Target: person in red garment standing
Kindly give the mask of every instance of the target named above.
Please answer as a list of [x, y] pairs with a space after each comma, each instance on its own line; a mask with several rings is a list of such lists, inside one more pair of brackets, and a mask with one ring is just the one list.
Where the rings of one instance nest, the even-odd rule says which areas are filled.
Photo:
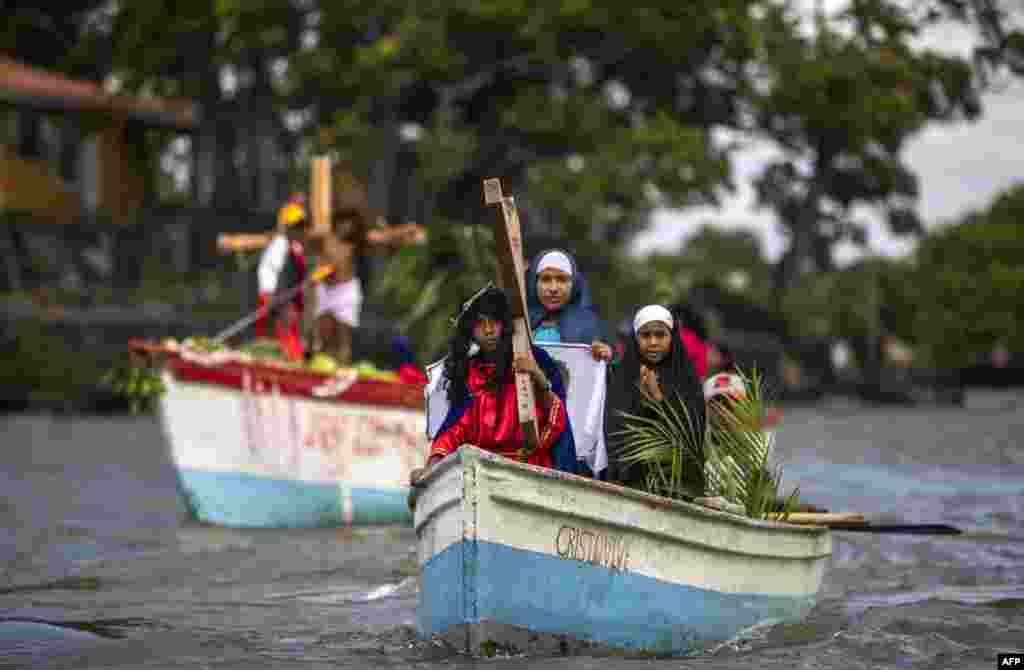
[[[531, 347], [531, 355], [514, 356], [512, 344], [512, 319], [508, 301], [503, 291], [490, 284], [465, 302], [455, 321], [455, 330], [445, 362], [444, 376], [449, 404], [447, 416], [434, 438], [426, 466], [411, 473], [410, 482], [414, 486], [430, 467], [466, 444], [518, 461], [549, 468], [556, 466], [552, 456], [559, 444], [573, 439], [566, 404], [566, 391], [559, 369], [549, 354], [535, 345]], [[540, 441], [532, 451], [527, 451], [523, 428], [518, 419], [515, 372], [527, 372], [535, 386], [535, 413]]]
[[392, 340], [392, 351], [400, 383], [423, 386], [429, 382], [428, 377], [418, 365], [408, 337], [403, 335], [396, 335]]
[[714, 345], [710, 342], [704, 320], [693, 307], [684, 302], [680, 302], [673, 306], [672, 311], [677, 323], [677, 332], [693, 364], [699, 380], [703, 382], [708, 376], [709, 372], [718, 368], [720, 356]]
[[[293, 286], [279, 286], [281, 277], [289, 263], [294, 270], [295, 285], [305, 282], [307, 270], [303, 240], [308, 219], [305, 204], [305, 195], [297, 192], [279, 212], [275, 234], [262, 253], [258, 269], [259, 292], [258, 305], [261, 311], [256, 324], [256, 337], [265, 337], [270, 305], [279, 289], [286, 290]], [[305, 354], [301, 334], [301, 324], [304, 307], [304, 291], [300, 289], [287, 305], [283, 323], [279, 320], [276, 325], [275, 333], [286, 356], [291, 360], [301, 360]]]

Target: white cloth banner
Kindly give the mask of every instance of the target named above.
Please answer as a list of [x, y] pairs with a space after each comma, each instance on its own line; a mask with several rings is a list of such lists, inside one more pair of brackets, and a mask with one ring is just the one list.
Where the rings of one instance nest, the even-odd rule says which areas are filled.
[[[538, 343], [559, 365], [567, 390], [567, 406], [570, 423], [573, 431], [578, 461], [584, 461], [595, 474], [607, 466], [607, 457], [604, 439], [604, 408], [606, 396], [606, 384], [607, 362], [595, 361], [588, 344]], [[444, 377], [444, 358], [427, 367], [428, 383], [425, 389], [427, 417], [427, 435], [432, 441], [448, 413], [447, 386]]]

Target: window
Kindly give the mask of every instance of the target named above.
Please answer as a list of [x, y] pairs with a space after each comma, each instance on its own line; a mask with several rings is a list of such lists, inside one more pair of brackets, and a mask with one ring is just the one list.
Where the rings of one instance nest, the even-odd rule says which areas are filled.
[[15, 152], [18, 142], [18, 117], [16, 109], [6, 105], [0, 106], [0, 145]]
[[78, 155], [78, 173], [80, 177], [80, 189], [83, 205], [87, 212], [94, 213], [99, 207], [99, 169], [97, 140], [94, 136], [82, 143], [82, 149]]

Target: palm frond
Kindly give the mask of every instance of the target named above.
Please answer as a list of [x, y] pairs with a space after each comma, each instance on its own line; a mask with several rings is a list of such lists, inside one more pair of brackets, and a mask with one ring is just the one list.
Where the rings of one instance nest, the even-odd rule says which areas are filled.
[[[766, 407], [763, 380], [756, 370], [749, 376], [739, 371], [747, 390], [746, 396], [727, 403], [718, 403], [708, 414], [704, 432], [699, 431], [696, 422], [678, 395], [670, 401], [656, 402], [644, 399], [642, 406], [647, 411], [645, 416], [620, 412], [624, 419], [623, 429], [610, 437], [622, 437], [625, 444], [623, 459], [626, 463], [642, 464], [646, 472], [646, 485], [648, 492], [675, 498], [690, 498], [703, 495], [720, 496], [743, 507], [748, 517], [762, 519], [775, 511], [784, 519], [799, 503], [798, 488], [786, 496], [779, 511], [782, 465], [771, 468], [770, 461], [774, 444], [774, 433], [763, 431]], [[692, 481], [686, 481], [686, 470], [704, 467], [704, 490], [696, 491]]]
[[448, 276], [448, 272], [443, 272], [427, 282], [423, 288], [422, 292], [407, 314], [399, 320], [396, 327], [399, 332], [406, 332], [410, 325], [416, 322], [432, 311], [436, 310], [440, 300], [440, 288]]
[[687, 469], [699, 468], [704, 458], [704, 436], [682, 400], [677, 394], [675, 398], [658, 403], [644, 398], [642, 407], [649, 410], [653, 416], [643, 416], [620, 412], [625, 419], [623, 430], [616, 433], [615, 437], [623, 437], [626, 447], [623, 457], [625, 462], [643, 464], [646, 474], [648, 492], [675, 498], [693, 498], [703, 494], [703, 490], [696, 490], [695, 483], [687, 481]]

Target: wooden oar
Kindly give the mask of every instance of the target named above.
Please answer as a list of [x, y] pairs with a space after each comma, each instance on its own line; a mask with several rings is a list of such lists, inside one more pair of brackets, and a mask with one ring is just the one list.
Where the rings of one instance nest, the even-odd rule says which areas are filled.
[[866, 523], [862, 525], [836, 526], [833, 530], [853, 532], [881, 533], [900, 534], [929, 535], [960, 535], [963, 531], [953, 526], [944, 524], [878, 524]]
[[[801, 513], [795, 512], [789, 514], [783, 522], [793, 524], [823, 526], [833, 530], [859, 532], [932, 535], [956, 535], [963, 534], [961, 530], [949, 525], [941, 524], [883, 524], [873, 523], [865, 518], [863, 514], [857, 513]], [[773, 520], [781, 520], [782, 514], [776, 514], [768, 517]]]
[[[829, 526], [843, 524], [863, 524], [868, 522], [862, 513], [822, 513], [792, 512], [787, 515], [784, 522], [788, 523], [802, 525], [827, 525]], [[781, 513], [770, 514], [768, 519], [775, 520], [782, 520], [783, 514]]]
[[[331, 184], [331, 161], [329, 157], [313, 157], [311, 165], [311, 206], [310, 211], [314, 233], [322, 233], [330, 228], [332, 207]], [[287, 302], [299, 292], [328, 278], [334, 271], [334, 266], [325, 263], [318, 268], [306, 279], [275, 298], [268, 306], [261, 307], [245, 316], [215, 335], [212, 341], [219, 344], [243, 330], [257, 320], [261, 314]], [[265, 240], [269, 243], [271, 235], [255, 235], [251, 236], [234, 236], [234, 242], [222, 236], [217, 245], [224, 250], [232, 248], [240, 250], [251, 244], [258, 249], [257, 240]]]
[[323, 265], [316, 270], [302, 282], [292, 287], [283, 293], [277, 296], [267, 305], [258, 308], [216, 334], [212, 339], [213, 344], [220, 344], [243, 330], [256, 321], [262, 313], [267, 312], [289, 301], [299, 292], [329, 277], [334, 271], [334, 267], [330, 265]]

